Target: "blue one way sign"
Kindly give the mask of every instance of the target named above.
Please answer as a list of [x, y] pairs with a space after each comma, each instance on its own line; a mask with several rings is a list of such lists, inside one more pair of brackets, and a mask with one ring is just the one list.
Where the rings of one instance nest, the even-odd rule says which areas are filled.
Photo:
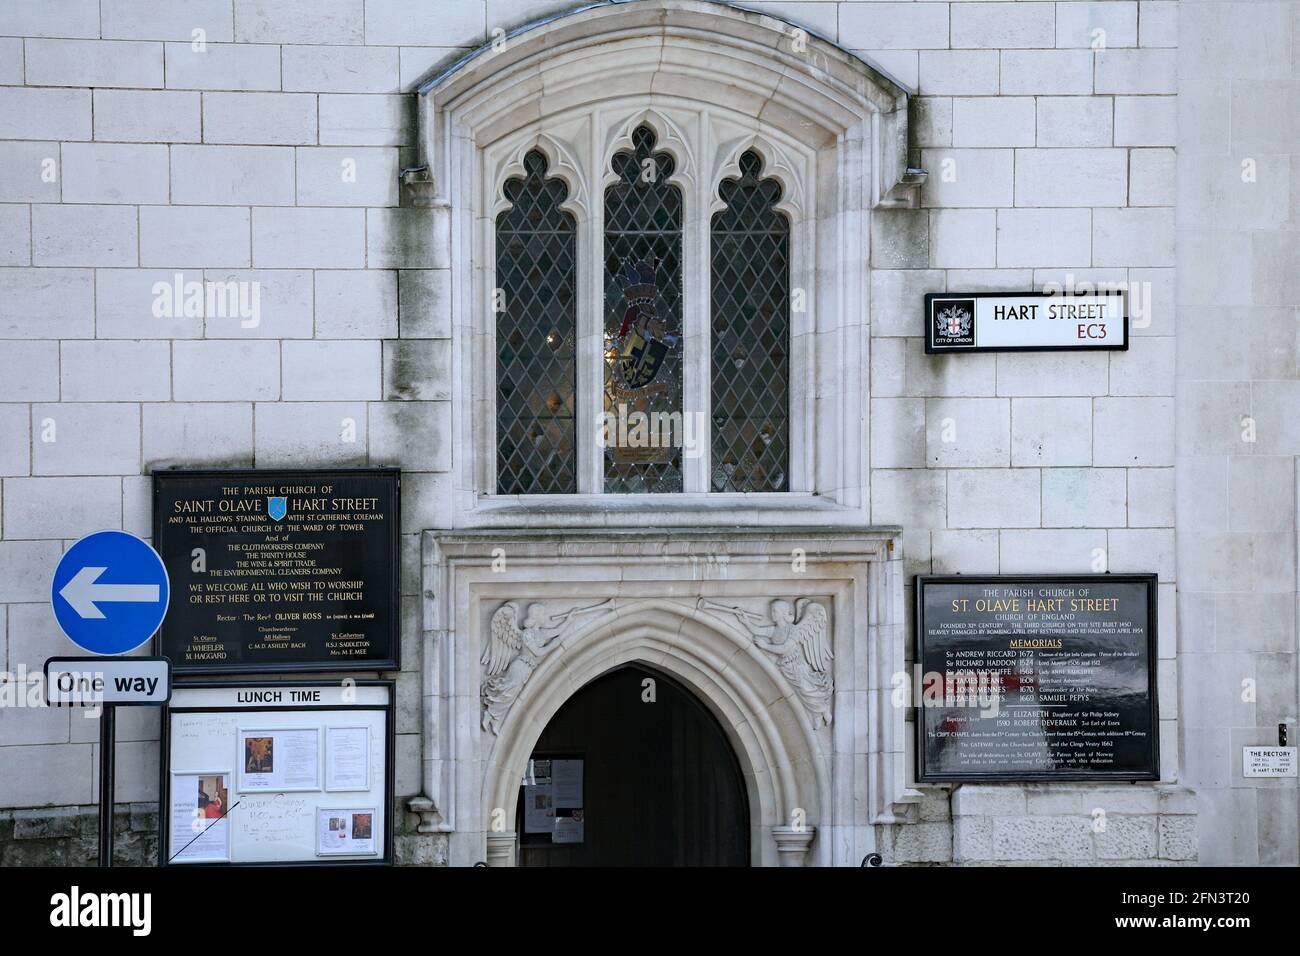
[[126, 653], [142, 645], [156, 632], [166, 613], [169, 595], [168, 577], [161, 558], [148, 544], [131, 534], [120, 531], [101, 531], [80, 539], [63, 556], [54, 574], [51, 591], [51, 602], [56, 619], [66, 635], [81, 648], [94, 654], [111, 655]]

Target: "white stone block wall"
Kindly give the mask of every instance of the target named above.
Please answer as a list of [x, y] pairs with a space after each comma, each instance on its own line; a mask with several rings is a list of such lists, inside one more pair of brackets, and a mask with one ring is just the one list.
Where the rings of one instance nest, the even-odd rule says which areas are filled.
[[[1150, 0], [757, 1], [740, 4], [785, 18], [861, 54], [913, 89], [911, 160], [930, 172], [918, 209], [876, 211], [869, 250], [871, 518], [904, 525], [908, 572], [1160, 571], [1163, 776], [1202, 791], [1202, 859], [1214, 862], [1296, 862], [1296, 787], [1243, 785], [1229, 751], [1296, 711], [1295, 536], [1297, 221], [1295, 71], [1296, 3]], [[111, 526], [148, 536], [150, 467], [400, 464], [404, 470], [404, 665], [400, 688], [398, 794], [419, 791], [418, 531], [444, 521], [450, 482], [448, 223], [432, 211], [401, 207], [396, 172], [415, 158], [414, 89], [421, 77], [502, 29], [575, 5], [562, 0], [10, 0], [0, 6], [0, 660], [9, 672], [70, 650], [46, 608], [49, 574], [70, 538]], [[929, 794], [916, 821], [888, 837], [895, 861], [1026, 860], [1024, 845], [1090, 822], [1097, 799], [1123, 822], [1120, 835], [1077, 834], [1080, 859], [1187, 859], [1187, 804], [1126, 807], [1117, 790], [989, 788], [1023, 813], [1022, 841], [972, 787], [964, 797]], [[927, 356], [920, 343], [924, 292], [1038, 288], [1068, 278], [1133, 284], [1150, 304], [1126, 353]], [[91, 720], [0, 711], [0, 807], [88, 804], [97, 737]], [[152, 316], [153, 286], [175, 278], [258, 283], [261, 320]], [[149, 800], [156, 788], [156, 717], [144, 713], [120, 729], [119, 798]], [[1257, 678], [1260, 705], [1242, 703], [1224, 668]], [[1258, 183], [1237, 183], [1246, 156], [1258, 160]], [[1258, 441], [1242, 445], [1239, 419], [1257, 419]]]
[[[426, 212], [399, 209], [398, 171], [414, 159], [413, 84], [430, 69], [486, 37], [486, 9], [481, 1], [431, 4], [319, 0], [310, 3], [215, 0], [16, 0], [0, 5], [0, 603], [0, 665], [9, 674], [39, 671], [46, 657], [77, 652], [58, 632], [48, 608], [48, 580], [63, 548], [82, 534], [110, 527], [150, 535], [150, 468], [169, 466], [401, 465], [405, 480], [403, 612], [404, 670], [399, 678], [397, 791], [404, 796], [419, 792], [418, 544], [414, 532], [436, 521], [440, 477], [450, 469], [445, 222]], [[0, 807], [72, 806], [93, 802], [98, 722], [56, 711], [0, 708]], [[143, 709], [118, 719], [118, 800], [157, 799], [157, 714]], [[257, 324], [236, 317], [154, 314], [155, 283], [227, 282], [258, 298]]]
[[[1143, 38], [1140, 23], [1173, 16], [1173, 5], [1107, 0], [1100, 2], [955, 2], [948, 5], [949, 36], [908, 50], [893, 42], [882, 54], [874, 24], [893, 18], [909, 23], [944, 4], [843, 4], [839, 42], [873, 56], [919, 92], [913, 108], [915, 157], [929, 174], [919, 209], [877, 212], [872, 236], [872, 519], [903, 525], [909, 573], [1159, 571], [1161, 598], [1160, 679], [1171, 686], [1162, 695], [1163, 777], [1177, 782], [1174, 516], [1170, 505], [1174, 471], [1174, 258], [1175, 36], [1152, 28]], [[1135, 320], [1128, 352], [926, 356], [920, 310], [924, 292], [1034, 289], [1078, 282], [1147, 283], [1156, 314]], [[1015, 805], [1022, 835], [954, 803], [952, 858], [960, 862], [1047, 859], [1062, 826], [1079, 831], [1077, 859], [1100, 862], [1117, 857], [1095, 840], [1081, 805], [1039, 803], [1030, 814], [1022, 787], [988, 788]], [[1155, 837], [1132, 850], [1132, 859], [1155, 858]], [[1105, 809], [1118, 790], [1097, 787], [1095, 802]], [[1147, 827], [1155, 834], [1155, 796]], [[906, 841], [895, 852], [908, 859]]]
[[1297, 458], [1300, 454], [1300, 383], [1297, 379], [1297, 307], [1300, 301], [1300, 130], [1297, 93], [1300, 4], [1282, 2], [1181, 4], [1178, 193], [1177, 505], [1184, 776], [1199, 793], [1200, 860], [1213, 864], [1297, 865], [1300, 861], [1296, 780], [1246, 780], [1242, 775], [1242, 746], [1277, 744], [1278, 723], [1286, 723], [1293, 745], [1297, 734]]

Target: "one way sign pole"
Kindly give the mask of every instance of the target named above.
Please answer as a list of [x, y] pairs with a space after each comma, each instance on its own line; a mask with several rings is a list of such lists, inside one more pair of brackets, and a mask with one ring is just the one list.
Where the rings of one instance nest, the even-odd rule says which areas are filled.
[[[46, 665], [46, 693], [52, 702], [100, 705], [99, 863], [102, 868], [112, 866], [116, 704], [162, 704], [170, 696], [170, 664], [163, 659], [130, 658], [113, 659], [141, 647], [156, 632], [168, 610], [169, 584], [165, 568], [158, 554], [143, 540], [123, 531], [105, 531], [85, 536], [65, 552], [54, 573], [51, 588], [51, 605], [55, 618], [68, 638], [81, 648], [102, 658], [75, 659], [53, 658]], [[155, 665], [152, 674], [129, 673], [140, 665]], [[53, 676], [51, 666], [71, 663], [79, 665], [76, 669], [65, 668]], [[165, 690], [161, 700], [155, 700], [160, 679]], [[156, 665], [162, 660], [161, 678]]]
[[100, 867], [107, 868], [113, 866], [113, 821], [115, 774], [115, 706], [111, 704], [103, 704], [100, 718], [100, 757], [98, 850]]
[[45, 690], [47, 702], [52, 706], [100, 707], [100, 768], [99, 797], [101, 809], [99, 827], [100, 866], [112, 866], [112, 814], [115, 773], [115, 712], [118, 705], [161, 706], [171, 698], [171, 663], [166, 657], [56, 657], [45, 662]]

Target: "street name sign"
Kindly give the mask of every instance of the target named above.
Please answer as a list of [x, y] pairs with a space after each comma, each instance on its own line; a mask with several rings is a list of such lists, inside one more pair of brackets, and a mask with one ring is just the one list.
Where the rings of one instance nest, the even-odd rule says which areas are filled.
[[1119, 290], [1092, 294], [1065, 292], [977, 293], [933, 293], [925, 295], [925, 352], [930, 353], [1081, 350], [1124, 350], [1128, 348], [1128, 320], [1125, 296]]

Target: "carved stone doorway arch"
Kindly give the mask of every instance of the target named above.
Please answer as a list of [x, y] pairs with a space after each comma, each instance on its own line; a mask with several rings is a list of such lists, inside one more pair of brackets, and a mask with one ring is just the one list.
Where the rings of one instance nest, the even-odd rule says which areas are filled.
[[613, 608], [601, 618], [563, 638], [563, 645], [544, 659], [520, 693], [499, 733], [487, 745], [483, 792], [490, 819], [496, 813], [506, 835], [516, 833], [515, 807], [518, 787], [535, 742], [556, 712], [579, 690], [608, 672], [639, 662], [670, 675], [691, 690], [715, 716], [740, 761], [751, 808], [750, 834], [751, 860], [765, 865], [777, 864], [780, 845], [767, 835], [781, 830], [790, 863], [802, 863], [802, 852], [813, 844], [817, 821], [827, 815], [823, 802], [828, 792], [829, 764], [828, 741], [818, 739], [809, 716], [781, 683], [779, 672], [745, 636], [684, 605], [664, 600], [644, 600]]
[[[750, 806], [751, 861], [756, 865], [855, 865], [876, 847], [875, 825], [906, 818], [919, 794], [908, 786], [905, 711], [890, 704], [893, 675], [906, 670], [902, 616], [902, 577], [895, 529], [635, 531], [425, 532], [424, 794], [411, 802], [425, 832], [447, 832], [452, 865], [512, 865], [516, 853], [515, 811], [519, 785], [535, 743], [552, 716], [577, 690], [619, 666], [640, 663], [668, 674], [696, 695], [719, 721], [741, 764]], [[807, 665], [809, 647], [824, 668]]]

